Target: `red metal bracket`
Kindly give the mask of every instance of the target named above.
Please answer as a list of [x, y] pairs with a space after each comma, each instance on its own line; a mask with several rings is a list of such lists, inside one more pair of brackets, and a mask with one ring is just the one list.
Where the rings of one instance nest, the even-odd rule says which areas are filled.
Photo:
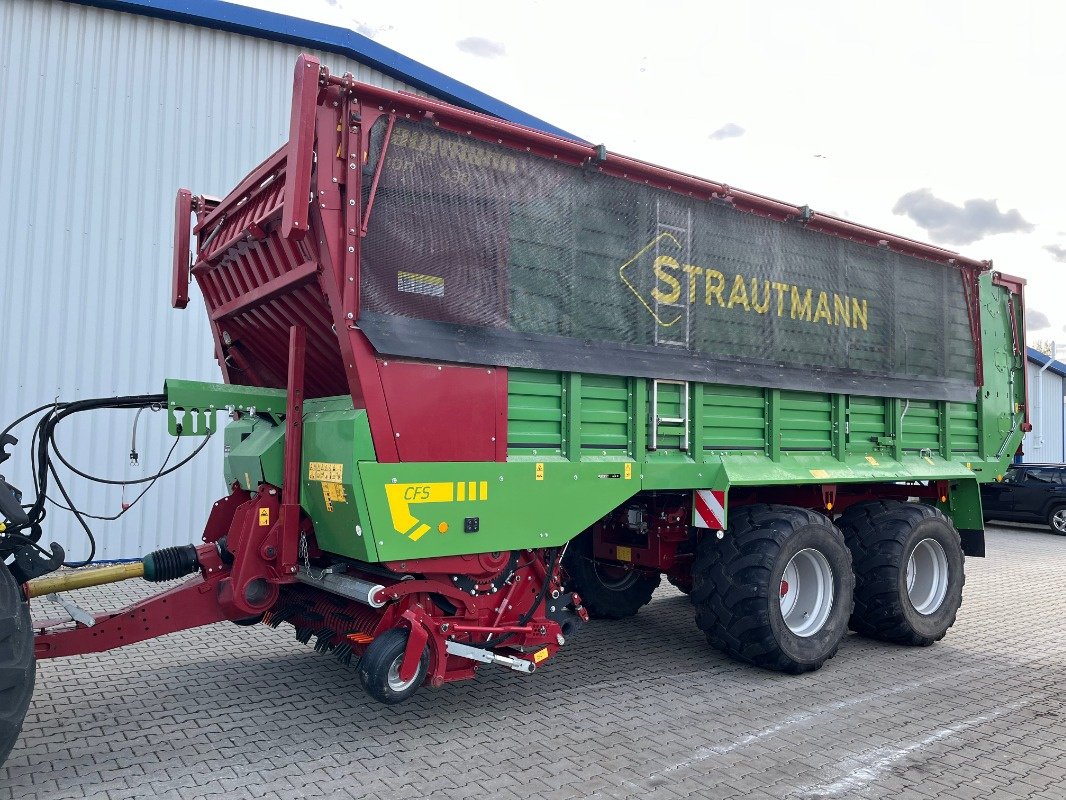
[[824, 484], [821, 486], [822, 500], [823, 507], [830, 512], [836, 504], [837, 485], [833, 484]]
[[320, 64], [317, 58], [303, 53], [298, 59], [295, 67], [293, 85], [293, 100], [290, 121], [290, 133], [286, 156], [286, 172], [281, 232], [284, 237], [290, 239], [302, 239], [308, 228], [308, 214], [314, 153], [315, 120], [319, 86]]
[[192, 191], [183, 188], [178, 190], [175, 202], [175, 217], [172, 283], [172, 308], [185, 309], [189, 301], [189, 289], [191, 262], [191, 237]]
[[218, 576], [207, 579], [197, 576], [170, 590], [133, 604], [115, 613], [96, 616], [96, 624], [91, 627], [83, 626], [39, 633], [34, 638], [35, 655], [38, 660], [49, 658], [104, 651], [164, 635], [221, 621], [230, 618], [218, 599], [219, 580]]
[[[373, 207], [382, 171], [395, 122], [395, 115], [391, 114], [388, 118], [387, 127], [382, 145], [382, 149], [378, 159], [368, 197], [360, 226], [360, 236], [365, 238], [367, 231], [370, 217]], [[369, 138], [369, 128], [365, 135]]]
[[288, 375], [287, 385], [288, 389], [284, 462], [283, 503], [281, 510], [281, 526], [279, 546], [281, 572], [296, 573], [298, 566], [298, 543], [300, 528], [300, 494], [302, 463], [302, 443], [305, 364], [305, 329], [301, 326], [292, 326], [290, 330]]

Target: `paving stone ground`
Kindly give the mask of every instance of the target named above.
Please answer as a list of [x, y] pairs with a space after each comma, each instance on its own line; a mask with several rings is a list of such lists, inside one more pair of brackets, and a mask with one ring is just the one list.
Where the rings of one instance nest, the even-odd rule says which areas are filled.
[[[0, 799], [123, 798], [567, 798], [944, 798], [1066, 798], [1066, 538], [1027, 528], [992, 528], [987, 559], [969, 559], [964, 606], [946, 640], [929, 648], [901, 648], [848, 636], [835, 659], [819, 672], [797, 677], [772, 674], [734, 663], [710, 648], [695, 629], [688, 600], [664, 583], [652, 604], [631, 621], [590, 623], [555, 659], [531, 677], [486, 667], [477, 681], [423, 691], [401, 707], [382, 707], [363, 696], [352, 671], [294, 641], [290, 630], [216, 625], [107, 653], [40, 663], [37, 689], [21, 740], [0, 772]], [[84, 607], [113, 608], [146, 592], [144, 583], [133, 582], [77, 595]]]

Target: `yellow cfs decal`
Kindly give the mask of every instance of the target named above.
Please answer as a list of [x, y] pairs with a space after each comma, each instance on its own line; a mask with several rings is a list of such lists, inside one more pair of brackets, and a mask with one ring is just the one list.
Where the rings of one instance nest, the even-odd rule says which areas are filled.
[[422, 504], [484, 501], [488, 499], [488, 481], [461, 481], [459, 482], [443, 482], [392, 484], [385, 484], [387, 500], [394, 529], [399, 533], [408, 537], [413, 541], [417, 541], [429, 531], [431, 527], [413, 514], [411, 506]]

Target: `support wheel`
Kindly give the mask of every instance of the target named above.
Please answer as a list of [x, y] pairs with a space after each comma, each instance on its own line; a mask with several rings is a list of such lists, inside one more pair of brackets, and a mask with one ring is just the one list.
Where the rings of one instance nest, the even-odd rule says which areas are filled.
[[1066, 536], [1066, 506], [1057, 506], [1051, 510], [1048, 516], [1048, 525], [1053, 533], [1059, 535]]
[[693, 571], [694, 587], [691, 596], [697, 608], [696, 621], [709, 643], [731, 656], [763, 668], [794, 674], [816, 670], [836, 653], [852, 610], [854, 583], [850, 555], [841, 532], [822, 514], [791, 506], [759, 504], [735, 510], [730, 516], [730, 527], [723, 540], [705, 536], [699, 543]]
[[924, 504], [893, 501], [877, 501], [850, 508], [838, 521], [852, 554], [856, 578], [855, 609], [850, 622], [851, 629], [862, 635], [887, 642], [926, 647], [941, 639], [954, 623], [961, 603], [965, 577], [960, 535], [950, 520], [937, 508]]
[[386, 704], [395, 704], [404, 701], [414, 694], [425, 680], [429, 664], [429, 652], [428, 645], [423, 651], [415, 674], [409, 681], [402, 681], [399, 676], [400, 669], [410, 632], [404, 628], [392, 628], [377, 636], [366, 649], [359, 663], [357, 670], [360, 682], [367, 693], [374, 699]]
[[24, 601], [20, 590], [7, 568], [0, 564], [0, 766], [4, 763], [19, 736], [34, 687], [35, 675], [35, 662], [31, 622], [28, 603]]
[[580, 594], [583, 604], [591, 616], [596, 618], [621, 619], [634, 616], [641, 608], [649, 603], [662, 577], [656, 573], [649, 573], [624, 565], [596, 561], [592, 555], [592, 537], [590, 531], [582, 534], [574, 540], [567, 549], [563, 561], [563, 567], [568, 577], [567, 588]]

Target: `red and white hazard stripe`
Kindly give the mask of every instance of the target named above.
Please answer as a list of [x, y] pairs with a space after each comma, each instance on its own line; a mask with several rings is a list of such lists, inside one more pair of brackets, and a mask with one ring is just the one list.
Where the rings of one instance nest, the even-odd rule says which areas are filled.
[[696, 527], [719, 530], [724, 530], [726, 517], [725, 510], [725, 492], [716, 490], [694, 490], [694, 523]]

